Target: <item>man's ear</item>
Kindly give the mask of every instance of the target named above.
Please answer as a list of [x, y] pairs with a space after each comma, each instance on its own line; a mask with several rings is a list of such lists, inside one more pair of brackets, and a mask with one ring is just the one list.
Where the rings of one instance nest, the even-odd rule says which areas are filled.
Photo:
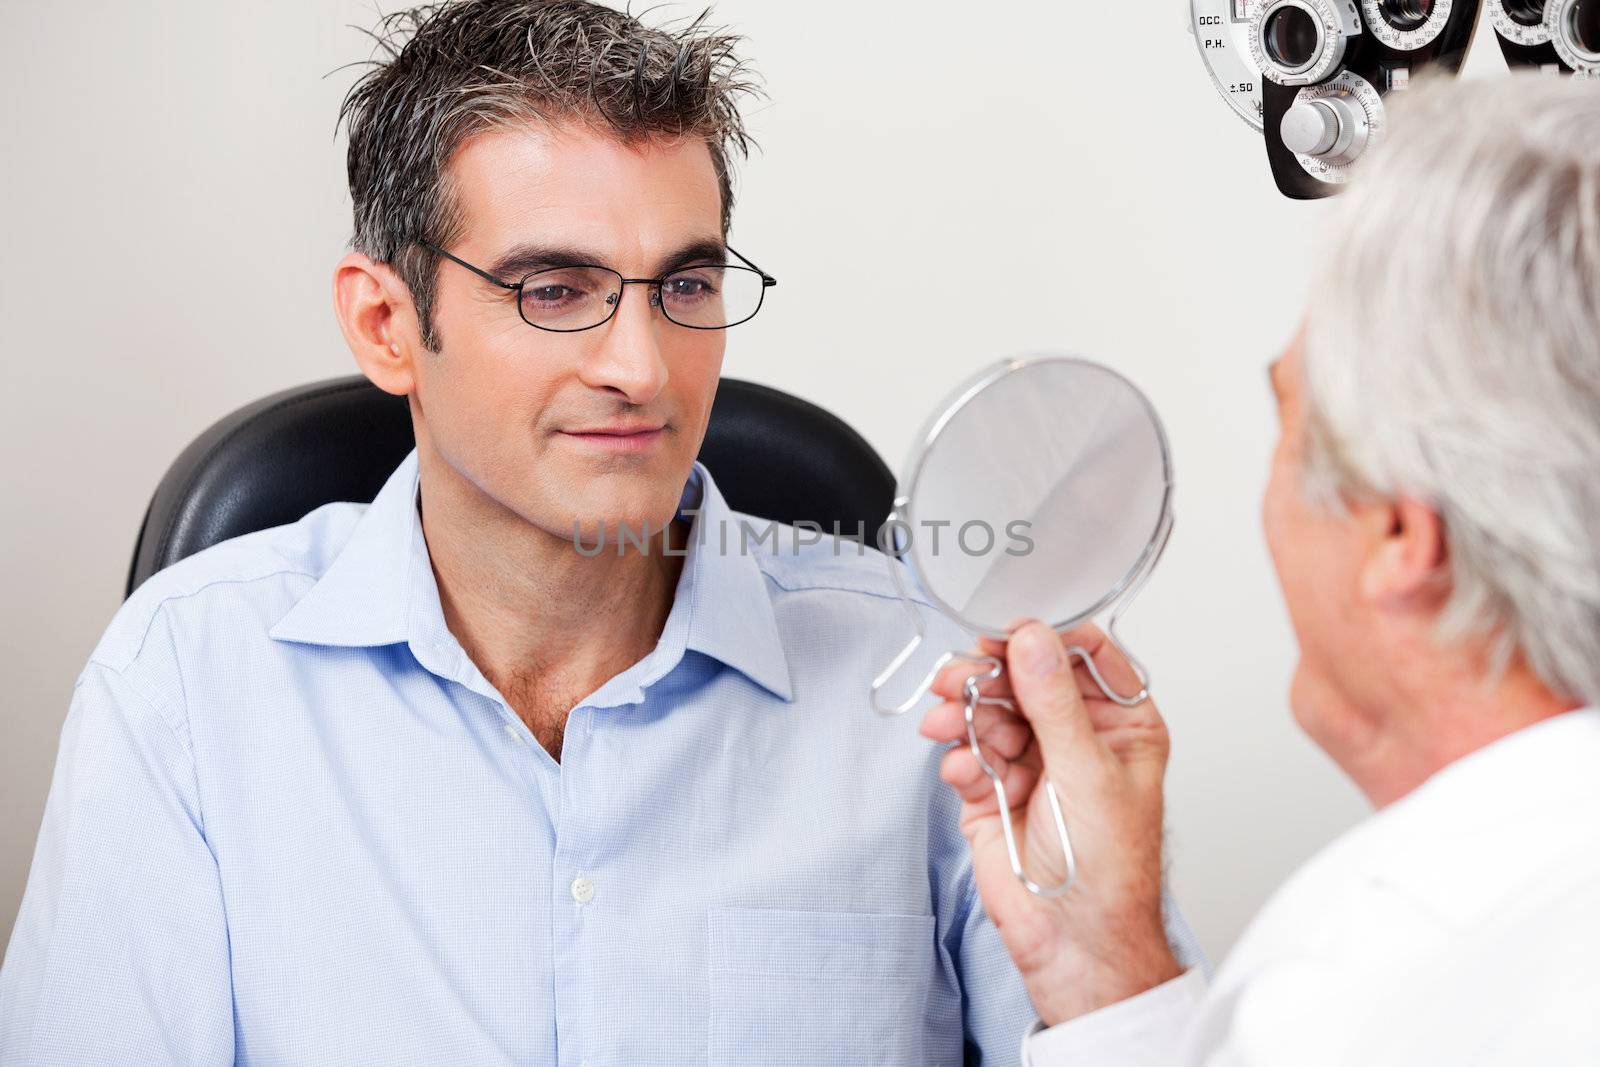
[[342, 331], [356, 361], [367, 378], [387, 393], [405, 396], [415, 391], [416, 379], [412, 358], [423, 349], [415, 307], [409, 289], [390, 266], [353, 251], [342, 258], [335, 268], [333, 283], [334, 308]]
[[1367, 601], [1393, 607], [1425, 603], [1431, 605], [1445, 592], [1448, 582], [1448, 546], [1443, 522], [1432, 508], [1414, 499], [1403, 497], [1393, 501], [1362, 505], [1360, 518], [1367, 533], [1367, 555], [1360, 574], [1360, 592]]

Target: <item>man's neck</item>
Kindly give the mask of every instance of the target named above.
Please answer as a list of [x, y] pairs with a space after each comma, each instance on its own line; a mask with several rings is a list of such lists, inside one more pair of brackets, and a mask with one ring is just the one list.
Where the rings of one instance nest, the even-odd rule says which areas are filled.
[[1443, 768], [1522, 729], [1578, 708], [1580, 703], [1553, 693], [1520, 659], [1497, 676], [1485, 668], [1481, 656], [1472, 655], [1436, 670], [1417, 669], [1398, 685], [1384, 709], [1373, 711], [1361, 742], [1333, 756], [1378, 809], [1409, 794]]
[[674, 522], [642, 553], [632, 546], [620, 556], [613, 548], [586, 557], [571, 540], [536, 527], [493, 500], [441, 460], [420, 464], [422, 523], [447, 626], [482, 673], [557, 758], [567, 712], [605, 682], [645, 657], [655, 647], [670, 612], [688, 538], [682, 523]]

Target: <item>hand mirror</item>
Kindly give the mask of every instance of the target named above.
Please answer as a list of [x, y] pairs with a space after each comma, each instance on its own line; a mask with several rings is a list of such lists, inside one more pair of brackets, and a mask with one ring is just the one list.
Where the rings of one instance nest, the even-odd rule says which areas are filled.
[[[1173, 481], [1170, 447], [1159, 417], [1146, 396], [1124, 376], [1098, 363], [1073, 357], [1045, 355], [1001, 361], [956, 389], [925, 426], [906, 468], [886, 530], [926, 599], [953, 622], [978, 634], [1005, 639], [1008, 625], [1023, 618], [1040, 618], [1060, 632], [1105, 615], [1107, 640], [1127, 657], [1140, 683], [1137, 693], [1120, 693], [1104, 680], [1085, 648], [1069, 648], [1110, 701], [1132, 708], [1149, 697], [1149, 676], [1116, 638], [1116, 622], [1157, 564], [1171, 533]], [[902, 568], [890, 559], [890, 571], [915, 625], [916, 635], [871, 684], [871, 704], [881, 715], [903, 714], [925, 696], [940, 670], [953, 659], [971, 660], [977, 667], [965, 684], [968, 744], [995, 788], [1012, 869], [1032, 893], [1056, 897], [1069, 889], [1077, 871], [1054, 783], [1044, 783], [1068, 873], [1057, 886], [1041, 886], [1026, 875], [1018, 854], [1004, 784], [979, 746], [974, 714], [981, 703], [1009, 704], [980, 695], [979, 685], [1004, 671], [1003, 661], [958, 650], [945, 650], [907, 701], [884, 705], [882, 691], [926, 638], [922, 619], [904, 584]]]

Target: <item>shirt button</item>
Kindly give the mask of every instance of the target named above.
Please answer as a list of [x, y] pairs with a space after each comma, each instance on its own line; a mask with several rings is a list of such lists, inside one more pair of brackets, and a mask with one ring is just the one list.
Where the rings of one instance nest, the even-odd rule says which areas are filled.
[[580, 875], [571, 883], [571, 895], [578, 904], [585, 905], [593, 899], [594, 893], [594, 883], [588, 878]]
[[503, 727], [508, 736], [520, 743], [526, 744], [528, 740], [524, 729], [516, 723], [506, 722]]

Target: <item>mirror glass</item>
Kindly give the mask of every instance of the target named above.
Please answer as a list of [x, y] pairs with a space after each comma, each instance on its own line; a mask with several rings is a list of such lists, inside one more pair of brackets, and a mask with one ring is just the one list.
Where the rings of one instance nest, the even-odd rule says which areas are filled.
[[1170, 448], [1157, 414], [1143, 393], [1123, 376], [1102, 365], [1072, 357], [1046, 356], [1004, 361], [983, 372], [954, 393], [923, 431], [903, 485], [901, 547], [924, 592], [947, 614], [974, 631], [1000, 637], [1017, 618], [1038, 617], [1062, 630], [1096, 615], [1117, 600], [1159, 554], [1169, 517], [1172, 482]]

